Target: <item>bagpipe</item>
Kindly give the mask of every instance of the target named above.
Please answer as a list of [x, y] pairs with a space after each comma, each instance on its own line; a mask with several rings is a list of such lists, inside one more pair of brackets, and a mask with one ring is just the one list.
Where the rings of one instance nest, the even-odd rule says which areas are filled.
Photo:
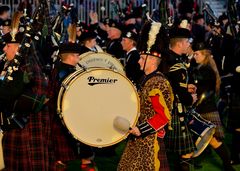
[[[14, 97], [8, 106], [1, 106], [1, 129], [6, 130], [14, 128], [22, 128], [26, 125], [28, 116], [31, 113], [36, 113], [40, 111], [42, 107], [45, 100], [45, 95], [41, 95], [37, 93], [33, 92], [33, 90], [27, 88], [32, 85], [31, 80], [33, 79], [34, 75], [33, 67], [38, 65], [41, 70], [43, 68], [40, 57], [39, 58], [37, 50], [37, 45], [42, 38], [42, 34], [41, 32], [44, 26], [45, 19], [45, 11], [47, 8], [47, 1], [43, 0], [36, 9], [30, 20], [24, 16], [25, 23], [23, 31], [23, 37], [18, 50], [13, 59], [11, 60], [6, 68], [6, 73], [1, 82], [1, 88], [8, 87], [8, 85], [15, 85], [14, 89], [19, 90], [14, 95]], [[18, 24], [16, 24], [17, 33], [18, 35], [19, 31]], [[0, 102], [0, 106], [3, 102]], [[12, 38], [14, 39], [14, 35]]]
[[[43, 29], [44, 23], [44, 14], [47, 3], [43, 1], [42, 1], [36, 9], [32, 17], [25, 24], [24, 32], [23, 38], [20, 45], [19, 44], [19, 49], [14, 58], [9, 65], [7, 69], [7, 72], [4, 81], [8, 82], [13, 80], [12, 74], [19, 69], [20, 66], [25, 62], [25, 63], [32, 62], [33, 61], [37, 63], [37, 64], [41, 64], [40, 60], [37, 55], [35, 59], [30, 59], [28, 58], [32, 55], [29, 55], [30, 51], [31, 48], [35, 48], [34, 44], [38, 41], [39, 41], [42, 35], [41, 30]], [[31, 68], [27, 68], [28, 71], [29, 69], [28, 76], [32, 77], [31, 76]], [[30, 67], [31, 64], [29, 65], [25, 65]]]

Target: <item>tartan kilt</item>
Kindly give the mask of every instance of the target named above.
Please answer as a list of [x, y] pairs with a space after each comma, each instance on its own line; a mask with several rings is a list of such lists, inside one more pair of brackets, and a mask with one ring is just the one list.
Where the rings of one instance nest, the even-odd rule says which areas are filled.
[[207, 120], [211, 122], [216, 126], [215, 131], [214, 137], [219, 140], [223, 140], [224, 138], [224, 132], [222, 124], [218, 111], [215, 111], [207, 113], [202, 113], [201, 116], [202, 117]]
[[[196, 149], [195, 144], [192, 138], [192, 135], [189, 129], [188, 128], [186, 121], [186, 119], [184, 116], [184, 120], [181, 124], [180, 119], [180, 118], [177, 114], [173, 114], [172, 117], [171, 124], [171, 128], [172, 126], [173, 130], [168, 130], [166, 131], [165, 142], [166, 149], [167, 151], [177, 153], [178, 155], [182, 155], [187, 154], [192, 152]], [[183, 126], [185, 127], [185, 131], [182, 131], [181, 127]], [[185, 133], [185, 137], [184, 135]], [[182, 124], [184, 125], [181, 125]]]
[[160, 161], [160, 171], [169, 171], [170, 167], [169, 169], [169, 164], [167, 159], [165, 145], [163, 139], [160, 139], [159, 137], [158, 141], [160, 145], [160, 149], [158, 153], [158, 157]]

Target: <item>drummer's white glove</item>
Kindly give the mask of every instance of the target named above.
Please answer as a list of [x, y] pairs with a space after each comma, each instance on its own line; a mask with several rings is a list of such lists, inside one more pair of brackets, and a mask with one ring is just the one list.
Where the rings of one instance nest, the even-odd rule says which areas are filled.
[[141, 136], [141, 133], [138, 127], [134, 127], [130, 129], [129, 132], [130, 133], [136, 136]]

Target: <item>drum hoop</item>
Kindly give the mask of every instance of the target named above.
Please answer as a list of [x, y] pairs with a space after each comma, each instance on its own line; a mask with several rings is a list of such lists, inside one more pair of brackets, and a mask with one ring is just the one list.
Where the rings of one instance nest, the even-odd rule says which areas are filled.
[[72, 81], [75, 76], [80, 74], [84, 72], [84, 70], [76, 70], [76, 71], [67, 76], [62, 82], [61, 85], [60, 89], [58, 93], [57, 106], [57, 113], [60, 114], [61, 114], [62, 110], [61, 109], [61, 104], [63, 97], [64, 93], [69, 86], [68, 83]]
[[[130, 127], [132, 127], [136, 126], [140, 113], [140, 103], [139, 96], [136, 90], [135, 91], [135, 87], [131, 81], [125, 76], [123, 74], [110, 69], [104, 68], [98, 68], [94, 69], [88, 70], [84, 72], [75, 72], [68, 76], [70, 77], [70, 78], [74, 76], [79, 76], [77, 77], [73, 77], [75, 78], [71, 79], [67, 87], [69, 87], [74, 83], [77, 78], [86, 73], [87, 73], [98, 70], [105, 70], [113, 72], [118, 74], [122, 77], [124, 78], [129, 82], [133, 89], [137, 99], [137, 112], [134, 120], [133, 123], [131, 123]], [[105, 147], [111, 146], [120, 142], [125, 139], [126, 139], [129, 134], [127, 131], [119, 140], [118, 140], [114, 142], [102, 145], [101, 146], [94, 144], [89, 143], [83, 140], [82, 140], [71, 133], [71, 129], [69, 129], [69, 126], [65, 124], [64, 119], [64, 117], [62, 113], [62, 107], [61, 103], [63, 100], [64, 102], [66, 88], [62, 88], [61, 86], [61, 89], [64, 89], [63, 93], [61, 97], [61, 101], [59, 99], [57, 104], [58, 108], [58, 114], [60, 117], [62, 121], [62, 122], [72, 136], [72, 137], [81, 142], [87, 145], [100, 148]], [[66, 79], [68, 80], [67, 77]]]
[[[200, 134], [195, 142], [195, 145], [199, 144], [204, 136], [208, 131], [211, 131], [211, 133], [209, 137], [212, 137], [213, 136], [215, 132], [215, 128], [216, 126], [211, 122], [202, 117], [201, 115], [194, 110], [190, 115], [192, 115], [192, 117], [202, 123], [208, 124], [208, 127]], [[211, 140], [211, 138], [208, 139], [208, 140], [204, 142], [206, 144], [200, 148], [202, 149], [198, 149], [194, 151], [192, 157], [196, 157], [200, 155], [205, 149], [207, 147]]]
[[88, 52], [83, 53], [79, 56], [80, 60], [86, 56], [90, 54], [97, 53], [95, 52], [90, 51]]
[[[198, 137], [195, 143], [195, 145], [198, 144], [199, 144], [199, 143], [204, 135], [209, 131], [211, 131], [210, 137], [214, 137], [213, 136], [215, 132], [215, 126], [213, 125], [211, 125], [203, 131], [200, 136], [201, 137]], [[197, 150], [195, 150], [192, 156], [193, 157], [197, 157], [203, 152], [210, 142], [212, 138], [209, 138], [205, 143], [205, 144], [201, 149]]]
[[[80, 54], [80, 59], [79, 64], [80, 62], [80, 61], [87, 57], [88, 56], [92, 54], [103, 54], [108, 56], [112, 58], [117, 62], [115, 63], [119, 63], [117, 64], [121, 67], [121, 71], [123, 71], [120, 73], [125, 73], [125, 71], [124, 67], [121, 63], [116, 57], [111, 55], [111, 54], [104, 52], [88, 52], [81, 54], [85, 56], [82, 57], [82, 59]], [[85, 53], [87, 55], [84, 55]]]

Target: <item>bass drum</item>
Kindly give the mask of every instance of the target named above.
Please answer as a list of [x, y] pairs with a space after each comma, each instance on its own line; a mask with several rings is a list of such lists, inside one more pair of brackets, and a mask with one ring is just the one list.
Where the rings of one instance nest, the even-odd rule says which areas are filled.
[[79, 68], [83, 68], [87, 70], [89, 69], [96, 68], [104, 68], [111, 69], [125, 75], [124, 67], [123, 66], [120, 62], [119, 60], [107, 53], [103, 52], [96, 53], [94, 52], [88, 52], [81, 55], [80, 54]]
[[114, 127], [114, 120], [119, 117], [124, 118], [129, 121], [131, 127], [135, 126], [139, 115], [140, 106], [137, 92], [130, 80], [129, 80], [122, 74], [109, 69], [102, 69], [94, 69], [83, 72], [82, 70], [77, 71], [68, 76], [63, 82], [59, 92], [58, 98], [57, 109], [62, 121], [65, 126], [73, 136], [76, 139], [87, 145], [100, 148], [110, 146], [116, 144], [124, 139], [129, 135], [128, 130], [120, 131]]

